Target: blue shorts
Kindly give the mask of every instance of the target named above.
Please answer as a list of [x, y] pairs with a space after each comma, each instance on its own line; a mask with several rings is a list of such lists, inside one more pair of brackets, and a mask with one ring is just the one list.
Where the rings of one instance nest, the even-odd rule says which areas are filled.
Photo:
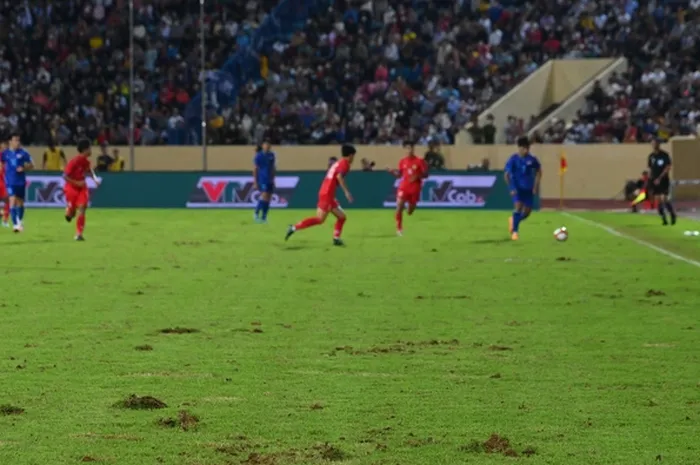
[[15, 197], [20, 199], [23, 200], [25, 199], [26, 191], [26, 186], [24, 185], [18, 185], [16, 186], [7, 186], [7, 192], [9, 197]]
[[513, 198], [514, 202], [520, 202], [524, 207], [532, 208], [534, 204], [534, 195], [533, 190], [529, 190], [517, 189], [515, 194]]
[[259, 191], [262, 193], [272, 194], [274, 191], [274, 183], [270, 182], [262, 181], [258, 181]]

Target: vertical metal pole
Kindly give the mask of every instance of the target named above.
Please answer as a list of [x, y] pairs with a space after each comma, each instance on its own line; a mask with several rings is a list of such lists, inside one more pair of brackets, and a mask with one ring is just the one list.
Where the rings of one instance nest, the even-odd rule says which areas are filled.
[[135, 66], [134, 59], [134, 0], [129, 0], [129, 52], [130, 58], [129, 81], [129, 155], [131, 171], [135, 171], [135, 159], [134, 136], [135, 125], [134, 116], [134, 70]]
[[206, 79], [206, 55], [205, 32], [205, 0], [200, 0], [200, 44], [201, 66], [200, 77], [201, 81], [200, 85], [201, 105], [201, 115], [202, 163], [203, 171], [208, 171], [207, 140], [207, 115], [206, 108], [207, 102]]

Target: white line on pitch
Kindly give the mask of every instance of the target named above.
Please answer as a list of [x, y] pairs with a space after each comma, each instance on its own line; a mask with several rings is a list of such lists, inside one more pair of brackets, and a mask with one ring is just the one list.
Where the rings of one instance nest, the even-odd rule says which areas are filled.
[[686, 263], [693, 266], [700, 268], [700, 262], [677, 254], [668, 250], [655, 245], [632, 236], [623, 233], [615, 229], [601, 223], [567, 212], [562, 212], [563, 215], [603, 230], [612, 235], [629, 240], [666, 256]]

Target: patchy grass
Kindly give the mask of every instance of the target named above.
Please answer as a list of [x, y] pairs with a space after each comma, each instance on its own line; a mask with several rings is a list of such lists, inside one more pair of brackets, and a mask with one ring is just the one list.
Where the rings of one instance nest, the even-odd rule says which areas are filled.
[[[286, 244], [282, 238], [286, 225], [312, 212], [271, 211], [269, 225], [252, 224], [249, 211], [89, 211], [86, 243], [72, 243], [73, 226], [60, 222], [60, 211], [29, 209], [25, 234], [0, 234], [1, 266], [5, 278], [0, 305], [4, 330], [0, 342], [0, 431], [0, 463], [65, 465], [86, 462], [126, 465], [160, 464], [187, 465], [319, 465], [333, 463], [353, 465], [497, 464], [632, 465], [651, 463], [693, 464], [700, 455], [700, 391], [698, 369], [697, 269], [626, 240], [554, 213], [536, 213], [523, 224], [519, 243], [507, 241], [506, 213], [420, 211], [405, 220], [405, 237], [393, 237], [393, 212], [349, 211], [344, 248], [330, 247], [331, 224], [298, 233]], [[681, 236], [688, 224], [662, 230], [650, 216], [593, 215], [629, 233], [697, 260], [699, 242]], [[566, 243], [555, 243], [550, 232], [565, 223], [572, 235]], [[124, 398], [129, 392], [155, 396]]]

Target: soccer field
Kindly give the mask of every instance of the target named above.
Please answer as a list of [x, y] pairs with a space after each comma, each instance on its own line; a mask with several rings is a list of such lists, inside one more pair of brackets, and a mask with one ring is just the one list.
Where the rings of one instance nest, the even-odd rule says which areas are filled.
[[[700, 464], [700, 290], [700, 238], [682, 236], [685, 229], [700, 229], [700, 223], [682, 219], [676, 227], [661, 228], [657, 217], [583, 212], [576, 218], [559, 213], [538, 213], [522, 225], [520, 242], [508, 241], [506, 213], [422, 211], [405, 220], [405, 237], [396, 238], [391, 211], [350, 211], [344, 234], [347, 248], [331, 247], [332, 223], [297, 233], [287, 244], [283, 240], [286, 226], [310, 212], [272, 210], [269, 225], [253, 225], [250, 211], [93, 210], [89, 212], [85, 243], [73, 243], [73, 226], [63, 222], [62, 211], [28, 210], [24, 234], [0, 233], [2, 336], [0, 340], [0, 465], [57, 465], [87, 462], [126, 465], [322, 464], [433, 465], [522, 463], [568, 465]], [[556, 243], [551, 231], [564, 224], [571, 230], [569, 242]]]

